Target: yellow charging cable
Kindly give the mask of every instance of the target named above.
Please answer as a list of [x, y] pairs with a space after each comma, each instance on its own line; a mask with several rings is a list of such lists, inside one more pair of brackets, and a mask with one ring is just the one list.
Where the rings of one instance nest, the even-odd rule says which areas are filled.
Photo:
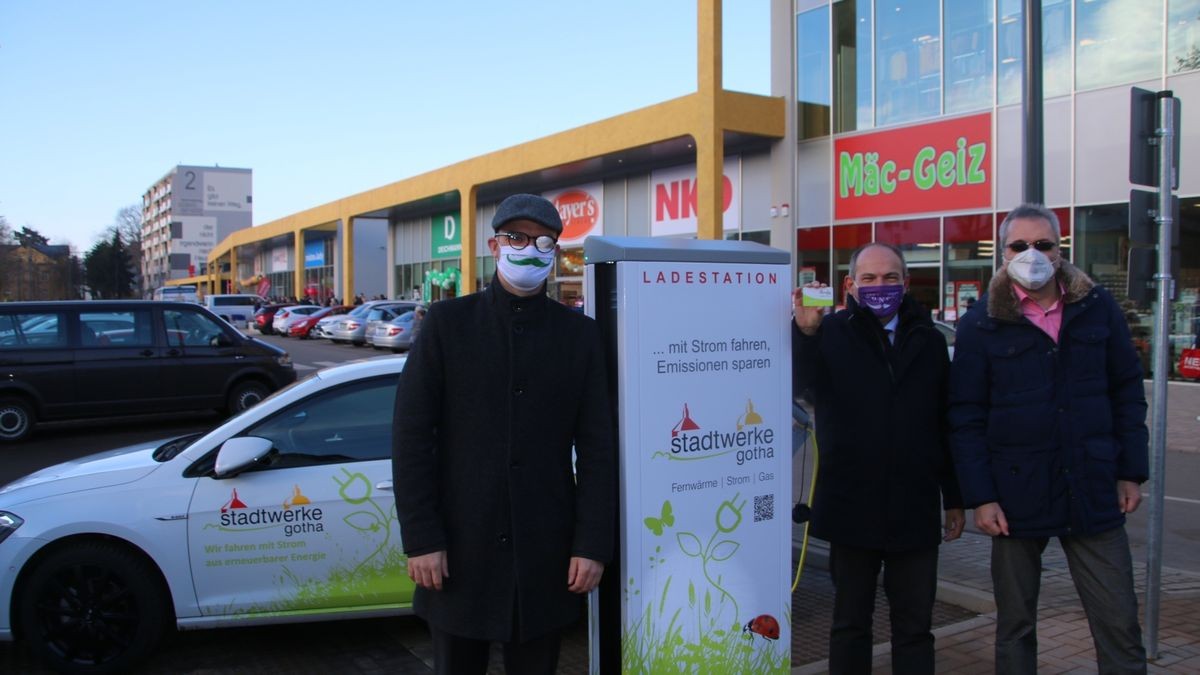
[[[814, 428], [811, 422], [808, 426], [809, 440], [812, 444], [813, 456], [813, 467], [807, 499], [807, 505], [811, 512], [819, 462], [819, 453]], [[793, 584], [791, 588], [791, 593], [795, 592], [798, 586], [806, 556], [809, 537], [809, 527], [811, 523], [811, 515], [805, 522], [801, 551]]]

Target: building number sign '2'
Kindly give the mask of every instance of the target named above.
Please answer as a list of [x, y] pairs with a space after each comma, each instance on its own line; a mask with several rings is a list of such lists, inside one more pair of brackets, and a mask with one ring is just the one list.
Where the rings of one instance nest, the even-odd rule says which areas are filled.
[[991, 209], [991, 113], [977, 115], [838, 139], [835, 145], [835, 216], [837, 220], [866, 219], [936, 210]]

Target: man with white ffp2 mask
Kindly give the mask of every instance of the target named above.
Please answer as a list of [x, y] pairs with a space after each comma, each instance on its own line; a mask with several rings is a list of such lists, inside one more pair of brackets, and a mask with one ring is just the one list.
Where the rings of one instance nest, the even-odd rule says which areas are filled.
[[1054, 212], [1038, 204], [1023, 204], [1009, 213], [998, 231], [1005, 258], [985, 294], [959, 321], [950, 386], [951, 446], [965, 506], [973, 508], [976, 527], [992, 537], [991, 569], [997, 608], [995, 672], [1027, 674], [1037, 670], [1036, 625], [1042, 554], [1051, 536], [1058, 536], [1088, 619], [1101, 673], [1146, 673], [1125, 517], [1137, 508], [1148, 471], [1148, 437], [1142, 373], [1123, 312], [1109, 293], [1061, 256], [1058, 221]]
[[416, 585], [413, 610], [430, 625], [436, 674], [487, 673], [491, 641], [501, 642], [506, 672], [551, 675], [556, 672], [561, 633], [581, 615], [586, 594], [597, 586], [614, 551], [616, 502], [616, 448], [603, 346], [596, 321], [547, 297], [545, 287], [563, 225], [555, 205], [537, 195], [517, 194], [497, 205], [489, 248], [497, 264], [496, 276], [484, 291], [431, 304], [410, 352], [397, 389], [393, 439], [393, 485], [409, 575]]

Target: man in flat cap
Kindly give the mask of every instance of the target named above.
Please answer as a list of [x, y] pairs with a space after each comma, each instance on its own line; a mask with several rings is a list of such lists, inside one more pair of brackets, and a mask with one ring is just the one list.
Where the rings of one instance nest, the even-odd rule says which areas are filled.
[[508, 197], [498, 206], [488, 246], [498, 268], [492, 283], [483, 291], [433, 304], [428, 311], [398, 384], [394, 422], [393, 468], [396, 504], [410, 576], [416, 584], [415, 610], [431, 627], [437, 673], [485, 673], [491, 641], [502, 642], [506, 670], [511, 673], [555, 673], [561, 632], [579, 618], [585, 594], [595, 588], [614, 550], [616, 505], [616, 444], [601, 340], [595, 321], [547, 298], [545, 288], [563, 225], [555, 206], [539, 196], [520, 194]]

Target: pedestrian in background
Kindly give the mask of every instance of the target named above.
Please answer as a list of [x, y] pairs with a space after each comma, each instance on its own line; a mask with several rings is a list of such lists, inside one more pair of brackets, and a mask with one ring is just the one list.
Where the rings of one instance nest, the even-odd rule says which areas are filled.
[[545, 289], [563, 224], [556, 208], [544, 198], [515, 194], [498, 205], [488, 246], [498, 269], [486, 291], [438, 302], [429, 308], [400, 379], [395, 406], [393, 466], [397, 511], [411, 578], [417, 585], [413, 606], [431, 628], [437, 673], [485, 673], [490, 641], [502, 642], [506, 670], [511, 673], [555, 673], [562, 630], [580, 618], [584, 595], [596, 587], [613, 552], [616, 511], [616, 448], [603, 348], [595, 321], [548, 299]]
[[[822, 308], [805, 306], [802, 288], [794, 292], [793, 364], [797, 389], [814, 404], [820, 463], [812, 515], [812, 534], [830, 542], [830, 570], [835, 589], [834, 614], [830, 633], [829, 666], [832, 673], [870, 673], [876, 588], [880, 568], [891, 611], [892, 670], [896, 673], [934, 673], [934, 640], [931, 631], [939, 543], [959, 538], [965, 521], [946, 438], [946, 404], [949, 361], [946, 341], [935, 328], [926, 309], [907, 293], [909, 276], [902, 253], [894, 246], [875, 242], [854, 252], [844, 284], [846, 309], [824, 316]], [[812, 281], [807, 288], [825, 288], [825, 284]]]
[[951, 410], [953, 452], [966, 506], [974, 509], [975, 524], [992, 538], [991, 570], [998, 613], [995, 652], [997, 673], [1034, 673], [1037, 665], [1037, 606], [1043, 552], [1050, 536], [1058, 536], [1089, 622], [1101, 673], [1146, 673], [1125, 517], [1140, 504], [1140, 486], [1148, 473], [1148, 438], [1142, 372], [1123, 313], [1111, 295], [1061, 256], [1059, 223], [1054, 212], [1040, 205], [1023, 204], [1009, 213], [998, 230], [1004, 259], [984, 296], [959, 323], [952, 371]]

